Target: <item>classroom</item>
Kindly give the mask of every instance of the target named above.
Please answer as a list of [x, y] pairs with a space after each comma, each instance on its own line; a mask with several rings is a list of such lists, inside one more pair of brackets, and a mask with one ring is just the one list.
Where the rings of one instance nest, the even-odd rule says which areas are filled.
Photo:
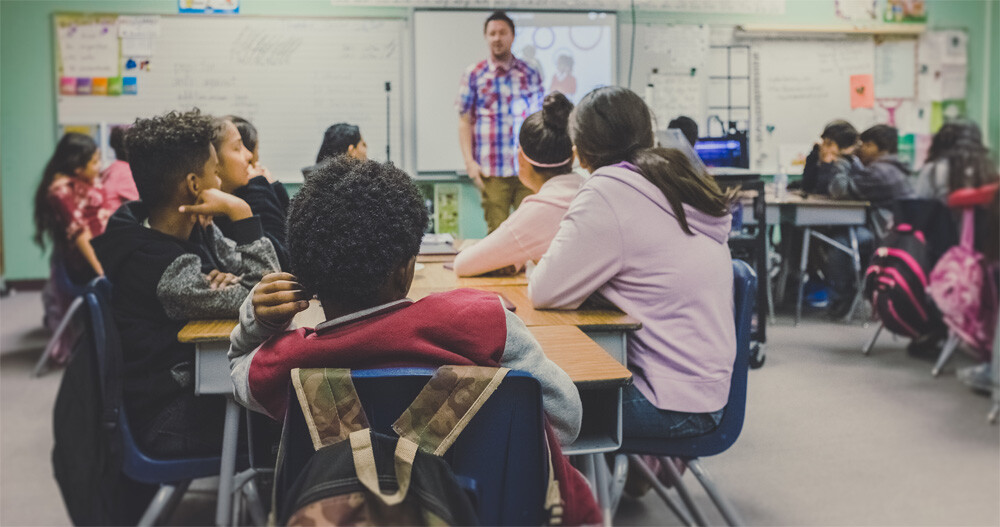
[[1000, 0], [0, 0], [0, 525], [529, 524], [610, 525], [1000, 525]]

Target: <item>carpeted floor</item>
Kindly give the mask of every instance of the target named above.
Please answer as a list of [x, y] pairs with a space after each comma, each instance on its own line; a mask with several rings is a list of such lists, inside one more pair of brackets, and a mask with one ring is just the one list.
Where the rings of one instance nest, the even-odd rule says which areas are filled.
[[[875, 328], [824, 322], [817, 316], [794, 328], [785, 316], [770, 326], [766, 365], [750, 373], [747, 417], [742, 436], [730, 450], [703, 462], [748, 525], [1000, 525], [1000, 428], [985, 423], [990, 399], [970, 392], [954, 378], [954, 367], [971, 363], [962, 356], [939, 378], [930, 377], [931, 364], [906, 357], [903, 341], [883, 335], [870, 358], [858, 351]], [[40, 329], [41, 309], [38, 293], [19, 293], [0, 301], [0, 526], [70, 524], [51, 472], [51, 409], [60, 378], [59, 371], [34, 380], [28, 376], [47, 338]], [[624, 498], [614, 521], [620, 525], [677, 525], [681, 524], [652, 492], [640, 500]], [[210, 524], [214, 517], [214, 480], [197, 481], [169, 523], [179, 525]], [[713, 524], [722, 522], [691, 475], [684, 477]]]

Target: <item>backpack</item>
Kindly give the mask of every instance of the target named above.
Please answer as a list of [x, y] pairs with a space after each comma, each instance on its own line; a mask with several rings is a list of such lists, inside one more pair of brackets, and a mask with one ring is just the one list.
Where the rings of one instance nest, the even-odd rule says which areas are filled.
[[865, 274], [864, 282], [865, 294], [872, 304], [875, 313], [887, 329], [896, 334], [915, 337], [925, 334], [934, 326], [939, 324], [939, 317], [930, 302], [926, 292], [930, 263], [927, 244], [923, 232], [906, 223], [900, 223], [893, 227], [873, 256]]
[[968, 344], [976, 357], [981, 360], [988, 360], [993, 343], [997, 312], [997, 292], [992, 270], [985, 267], [983, 255], [974, 249], [974, 208], [968, 207], [963, 211], [962, 231], [960, 244], [948, 250], [937, 263], [931, 273], [929, 291], [950, 330]]
[[[299, 404], [289, 403], [276, 468], [272, 523], [283, 525], [476, 525], [478, 520], [472, 500], [446, 461], [440, 457], [450, 448], [465, 427], [503, 380], [509, 369], [469, 366], [444, 366], [438, 369], [413, 401], [391, 427], [398, 438], [372, 431], [348, 369], [295, 369], [291, 372], [293, 392]], [[305, 422], [313, 452], [296, 474], [294, 455], [302, 456], [303, 445], [296, 443], [294, 430], [296, 420]], [[560, 495], [550, 465], [548, 491], [545, 503], [550, 510], [560, 503]]]

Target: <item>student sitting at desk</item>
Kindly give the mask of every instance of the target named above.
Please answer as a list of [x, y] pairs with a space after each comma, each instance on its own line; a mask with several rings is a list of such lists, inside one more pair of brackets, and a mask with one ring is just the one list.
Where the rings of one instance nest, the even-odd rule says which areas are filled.
[[[914, 197], [907, 166], [897, 158], [898, 132], [896, 128], [886, 125], [875, 125], [860, 134], [861, 145], [857, 150], [858, 156], [851, 159], [852, 169], [846, 174], [838, 174], [830, 183], [830, 196], [835, 199], [851, 199], [871, 202], [870, 228], [860, 227], [855, 228], [859, 248], [862, 271], [867, 267], [867, 263], [874, 251], [875, 238], [883, 236], [891, 226], [891, 209], [894, 200]], [[847, 314], [856, 293], [851, 256], [841, 250], [830, 250], [828, 254], [824, 272], [830, 288], [831, 304], [828, 312], [832, 318], [840, 318]], [[841, 243], [850, 247], [850, 238], [845, 229], [838, 229], [830, 236]]]
[[[259, 277], [278, 268], [277, 258], [269, 240], [263, 236], [260, 222], [243, 200], [219, 190], [218, 159], [212, 142], [212, 120], [196, 111], [185, 113], [172, 112], [158, 117], [137, 120], [128, 133], [126, 143], [140, 199], [124, 204], [111, 218], [104, 234], [93, 240], [95, 251], [114, 287], [112, 306], [121, 337], [123, 361], [123, 400], [135, 437], [143, 451], [153, 456], [166, 457], [219, 454], [221, 446], [225, 400], [221, 397], [194, 396], [194, 346], [177, 342], [177, 333], [190, 319], [233, 318]], [[232, 221], [233, 239], [224, 238], [210, 218], [223, 214]]]
[[559, 227], [559, 223], [584, 180], [582, 176], [572, 171], [574, 155], [567, 127], [569, 115], [573, 108], [572, 104], [562, 93], [554, 92], [545, 97], [542, 110], [529, 116], [522, 125], [519, 136], [519, 180], [535, 193], [525, 198], [520, 207], [486, 238], [458, 254], [454, 262], [454, 270], [460, 276], [471, 276], [509, 267], [518, 271], [529, 260], [537, 263], [548, 248]]
[[730, 206], [733, 194], [723, 194], [709, 175], [697, 172], [682, 151], [655, 147], [650, 110], [638, 95], [622, 87], [605, 87], [589, 93], [580, 101], [571, 118], [570, 131], [582, 167], [594, 171], [572, 203], [551, 246], [529, 279], [529, 295], [537, 308], [575, 309], [595, 292], [643, 323], [628, 340], [628, 364], [635, 382], [624, 389], [622, 433], [627, 437], [657, 438], [698, 436], [714, 429], [719, 423], [727, 400], [736, 349], [733, 315], [733, 275], [727, 242], [731, 225]]
[[[801, 181], [799, 184], [802, 191], [809, 194], [829, 194], [829, 184], [837, 175], [845, 175], [850, 171], [852, 155], [857, 147], [858, 132], [849, 122], [841, 120], [835, 120], [826, 125], [821, 135], [821, 142], [816, 144], [806, 159]], [[797, 188], [795, 184], [790, 184], [789, 189]]]
[[[270, 240], [279, 260], [281, 269], [286, 269], [288, 265], [288, 252], [285, 242], [285, 224], [287, 212], [277, 191], [264, 175], [257, 175], [251, 179], [250, 167], [253, 154], [243, 142], [242, 135], [230, 116], [214, 119], [213, 145], [217, 151], [219, 167], [218, 171], [221, 182], [221, 190], [234, 195], [247, 203], [254, 215], [259, 217], [266, 237]], [[232, 223], [227, 217], [223, 216], [216, 220], [216, 224], [225, 236], [234, 237]]]
[[258, 131], [252, 123], [239, 116], [230, 115], [225, 118], [230, 120], [236, 127], [246, 148], [252, 153], [249, 166], [249, 175], [251, 183], [259, 176], [263, 176], [270, 185], [278, 199], [282, 211], [287, 215], [287, 209], [290, 198], [284, 185], [273, 177], [267, 167], [260, 162], [259, 153], [260, 140]]
[[971, 121], [952, 121], [944, 124], [934, 136], [924, 165], [919, 172], [915, 186], [915, 191], [920, 198], [938, 199], [946, 203], [949, 194], [959, 189], [979, 187], [997, 180], [996, 166], [990, 157], [989, 149], [982, 143], [982, 134], [977, 124]]
[[316, 159], [316, 164], [302, 169], [303, 177], [308, 179], [313, 171], [317, 169], [323, 161], [332, 157], [344, 155], [361, 160], [367, 160], [367, 144], [364, 140], [357, 125], [346, 123], [338, 123], [331, 126], [325, 131], [322, 143]]
[[109, 144], [115, 153], [116, 160], [101, 172], [101, 182], [105, 196], [105, 201], [111, 211], [116, 210], [122, 203], [139, 199], [138, 192], [136, 188], [128, 162], [127, 151], [124, 143], [127, 128], [123, 126], [114, 126], [109, 135]]
[[[229, 355], [236, 400], [249, 408], [281, 420], [285, 411], [292, 368], [335, 367], [359, 369], [395, 366], [439, 366], [444, 364], [501, 366], [528, 371], [541, 383], [544, 410], [559, 442], [570, 444], [578, 435], [583, 414], [579, 393], [569, 376], [546, 356], [522, 320], [504, 308], [496, 294], [466, 288], [428, 296], [415, 302], [406, 298], [413, 278], [416, 258], [428, 217], [421, 195], [409, 176], [392, 165], [339, 156], [320, 164], [293, 199], [288, 224], [288, 237], [293, 275], [285, 273], [266, 276], [241, 307], [239, 324], [232, 334]], [[309, 307], [310, 292], [316, 292], [328, 320], [315, 327], [286, 331], [295, 314]], [[557, 474], [569, 475], [561, 484], [587, 485], [562, 456], [553, 456]], [[583, 514], [581, 522], [601, 521], [591, 497], [582, 502], [565, 504]], [[591, 496], [586, 489], [579, 496]]]

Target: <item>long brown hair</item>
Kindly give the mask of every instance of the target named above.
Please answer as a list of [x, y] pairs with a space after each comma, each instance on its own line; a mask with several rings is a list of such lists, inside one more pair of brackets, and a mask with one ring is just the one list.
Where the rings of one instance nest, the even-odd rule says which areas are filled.
[[683, 207], [684, 203], [712, 217], [722, 217], [729, 213], [736, 189], [723, 193], [710, 175], [696, 168], [683, 152], [675, 149], [654, 147], [654, 138], [650, 111], [642, 99], [632, 91], [622, 87], [603, 87], [590, 92], [578, 103], [571, 117], [570, 132], [579, 157], [593, 169], [611, 165], [626, 161], [638, 167], [641, 175], [658, 187], [669, 203], [683, 231], [692, 235]]
[[98, 148], [93, 138], [84, 134], [69, 132], [64, 135], [57, 144], [55, 151], [45, 167], [40, 183], [36, 190], [34, 201], [34, 215], [35, 233], [33, 239], [37, 245], [44, 248], [46, 235], [50, 238], [54, 244], [59, 245], [63, 242], [63, 230], [65, 226], [60, 225], [56, 212], [51, 208], [48, 197], [48, 192], [58, 173], [71, 177], [76, 177], [76, 169], [85, 167], [90, 161]]

